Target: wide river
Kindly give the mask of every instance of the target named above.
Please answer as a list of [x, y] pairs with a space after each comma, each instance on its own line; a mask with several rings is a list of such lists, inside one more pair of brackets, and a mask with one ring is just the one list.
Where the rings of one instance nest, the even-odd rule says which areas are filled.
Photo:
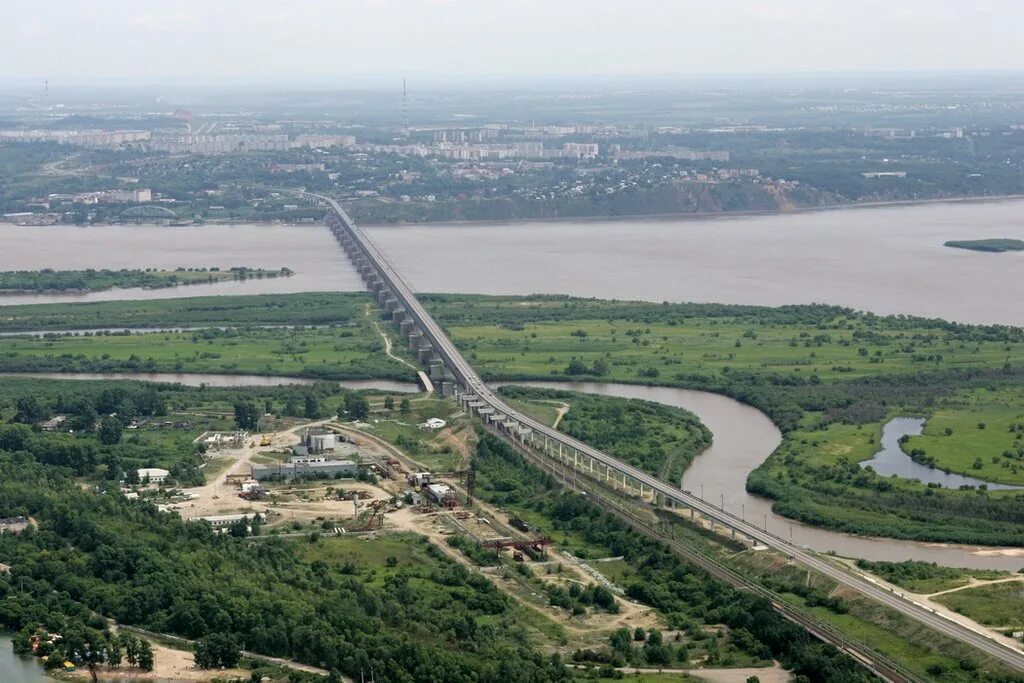
[[[625, 219], [612, 221], [374, 227], [368, 233], [391, 255], [418, 291], [505, 294], [562, 293], [589, 297], [776, 305], [823, 302], [879, 312], [940, 317], [956, 321], [1024, 325], [1024, 253], [989, 254], [943, 247], [945, 240], [999, 237], [1024, 239], [1024, 199], [986, 202], [956, 202], [707, 219]], [[0, 296], [0, 303], [196, 296], [203, 294], [361, 290], [361, 282], [324, 227], [265, 225], [174, 227], [151, 226], [27, 227], [0, 224], [0, 269], [214, 266], [289, 267], [297, 273], [292, 277], [155, 290], [110, 291], [83, 295]]]

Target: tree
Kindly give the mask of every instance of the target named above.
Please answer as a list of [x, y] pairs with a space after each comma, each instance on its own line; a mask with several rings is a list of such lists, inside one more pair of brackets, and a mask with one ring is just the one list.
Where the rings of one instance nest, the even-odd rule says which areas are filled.
[[283, 414], [291, 416], [297, 416], [303, 413], [302, 407], [297, 396], [292, 395], [287, 398], [283, 411]]
[[111, 416], [107, 416], [102, 419], [98, 432], [98, 437], [100, 442], [105, 445], [115, 445], [121, 441], [123, 433], [123, 427], [119, 419]]
[[16, 422], [30, 424], [38, 422], [44, 419], [47, 415], [38, 399], [35, 395], [26, 395], [18, 398], [16, 402], [17, 411], [14, 420]]
[[123, 654], [119, 637], [113, 634], [106, 648], [105, 657], [107, 664], [115, 669], [120, 666], [123, 660]]
[[350, 418], [357, 419], [365, 419], [369, 413], [369, 405], [367, 399], [360, 394], [354, 393], [348, 393], [345, 398], [345, 412]]
[[145, 640], [139, 640], [137, 659], [138, 667], [144, 671], [153, 671], [154, 659], [152, 648], [149, 642]]
[[124, 633], [120, 636], [121, 644], [123, 645], [125, 653], [125, 658], [129, 665], [136, 666], [138, 663], [140, 648], [140, 641], [133, 635], [129, 633]]
[[234, 404], [235, 421], [238, 428], [245, 430], [253, 430], [257, 428], [259, 417], [258, 411], [255, 404], [251, 401], [239, 401]]
[[311, 393], [306, 393], [304, 401], [304, 416], [309, 419], [315, 419], [319, 417], [321, 413], [320, 409], [319, 400], [315, 394]]
[[571, 375], [579, 375], [588, 374], [590, 371], [584, 362], [578, 359], [575, 359], [570, 362], [565, 371], [566, 374]]
[[406, 415], [410, 414], [412, 409], [411, 405], [411, 401], [407, 398], [403, 398], [400, 403], [400, 410], [401, 414]]
[[394, 398], [390, 395], [385, 397], [384, 402], [384, 408], [390, 411], [393, 411], [395, 407]]
[[197, 641], [194, 648], [196, 666], [203, 669], [212, 669], [220, 667], [233, 668], [238, 665], [241, 655], [240, 648], [234, 638], [222, 633], [214, 633]]

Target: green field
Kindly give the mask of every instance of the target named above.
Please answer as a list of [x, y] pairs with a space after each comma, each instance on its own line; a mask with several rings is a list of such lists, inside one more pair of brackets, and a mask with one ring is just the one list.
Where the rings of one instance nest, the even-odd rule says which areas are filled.
[[979, 389], [961, 393], [936, 409], [930, 417], [921, 436], [911, 437], [903, 446], [906, 451], [921, 449], [942, 468], [965, 473], [990, 481], [1020, 485], [1024, 485], [1024, 462], [1020, 459], [1024, 452], [1024, 386], [1010, 387], [995, 392]]
[[282, 375], [332, 379], [373, 378], [416, 379], [409, 368], [385, 355], [382, 341], [365, 319], [354, 319], [350, 326], [335, 328], [296, 329], [284, 328], [233, 328], [224, 330], [212, 328], [194, 331], [0, 338], [0, 370], [10, 372], [37, 371], [70, 372], [177, 372]]
[[951, 609], [983, 624], [1009, 630], [1024, 630], [1024, 582], [1014, 581], [963, 589], [933, 598]]
[[511, 330], [489, 325], [448, 325], [448, 330], [479, 371], [492, 379], [567, 376], [570, 363], [576, 359], [590, 367], [601, 358], [609, 365], [606, 373], [579, 373], [581, 377], [615, 380], [661, 382], [680, 373], [715, 373], [739, 371], [793, 375], [800, 378], [818, 376], [823, 382], [940, 369], [969, 369], [1024, 363], [1024, 346], [1019, 338], [1009, 345], [1003, 340], [969, 340], [923, 327], [890, 328], [883, 324], [867, 325], [865, 321], [839, 316], [823, 323], [799, 325], [768, 324], [730, 318], [688, 318], [678, 323], [632, 323], [627, 320], [583, 320], [525, 323], [522, 330]]
[[972, 570], [939, 566], [935, 564], [916, 561], [893, 562], [857, 560], [857, 567], [875, 574], [892, 583], [916, 593], [929, 594], [960, 587], [969, 583], [971, 578], [987, 580], [1009, 577], [1009, 573], [991, 570]]
[[366, 309], [372, 302], [368, 294], [360, 292], [215, 296], [60, 304], [27, 304], [15, 306], [0, 306], [0, 331], [100, 329], [217, 326], [242, 327], [248, 325], [350, 325], [355, 320], [365, 316]]

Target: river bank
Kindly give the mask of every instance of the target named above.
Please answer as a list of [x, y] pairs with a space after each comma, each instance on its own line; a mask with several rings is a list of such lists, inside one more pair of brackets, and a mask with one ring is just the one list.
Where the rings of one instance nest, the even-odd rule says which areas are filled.
[[770, 209], [733, 210], [710, 212], [690, 212], [623, 214], [604, 216], [561, 216], [487, 220], [455, 220], [408, 222], [378, 222], [358, 223], [363, 228], [417, 227], [435, 225], [444, 225], [478, 227], [507, 226], [521, 224], [548, 223], [603, 223], [627, 220], [640, 222], [669, 220], [678, 221], [709, 221], [742, 217], [789, 215], [860, 209], [921, 206], [939, 204], [992, 203], [1024, 199], [1024, 194], [977, 197], [950, 197], [927, 199], [840, 203], [801, 207]]

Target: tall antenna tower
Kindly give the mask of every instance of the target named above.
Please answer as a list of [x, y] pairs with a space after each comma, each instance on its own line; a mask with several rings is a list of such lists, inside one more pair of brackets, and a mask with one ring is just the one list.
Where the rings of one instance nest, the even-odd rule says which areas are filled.
[[403, 80], [402, 105], [403, 136], [408, 138], [409, 134], [408, 112], [407, 99], [407, 89], [406, 80], [404, 77]]

